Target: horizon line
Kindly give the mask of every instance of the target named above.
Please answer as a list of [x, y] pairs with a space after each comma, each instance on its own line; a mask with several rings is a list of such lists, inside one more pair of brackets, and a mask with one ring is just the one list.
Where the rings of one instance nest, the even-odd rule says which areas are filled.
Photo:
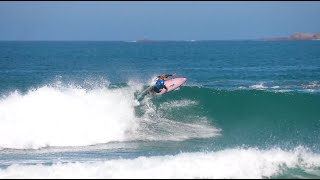
[[226, 39], [216, 40], [212, 39], [204, 40], [193, 40], [195, 39], [187, 40], [168, 40], [150, 39], [145, 39], [127, 40], [49, 40], [51, 39], [47, 40], [1, 40], [0, 38], [0, 41], [27, 41], [60, 41], [69, 42], [80, 41], [85, 42], [83, 41], [89, 42], [87, 41], [98, 42], [133, 42], [143, 40], [153, 40], [149, 42], [162, 42], [166, 41], [166, 42], [170, 41], [181, 42], [181, 41], [186, 42], [205, 41], [243, 41], [254, 40], [258, 40], [256, 39]]

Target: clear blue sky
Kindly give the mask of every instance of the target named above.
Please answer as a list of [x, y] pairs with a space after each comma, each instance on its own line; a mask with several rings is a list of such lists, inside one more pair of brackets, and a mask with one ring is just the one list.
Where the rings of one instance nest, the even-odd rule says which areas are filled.
[[164, 40], [217, 40], [240, 39], [254, 39], [264, 37], [275, 37], [288, 36], [295, 32], [306, 32], [313, 33], [320, 32], [320, 2], [278, 2], [274, 1], [266, 2], [238, 2], [234, 1], [208, 2], [189, 2], [191, 1], [182, 2], [178, 1], [174, 2], [167, 1], [149, 2], [140, 1], [136, 2], [125, 1], [119, 2], [98, 1], [94, 2], [86, 1], [88, 2], [58, 2], [6, 2], [2, 1], [0, 4], [0, 40], [132, 40], [146, 38]]

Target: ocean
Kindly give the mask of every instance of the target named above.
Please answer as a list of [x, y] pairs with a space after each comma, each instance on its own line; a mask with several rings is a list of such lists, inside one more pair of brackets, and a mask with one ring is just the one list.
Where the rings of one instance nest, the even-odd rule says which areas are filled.
[[[320, 178], [320, 41], [209, 41], [115, 42], [55, 41], [50, 42], [42, 41], [1, 41], [0, 46], [0, 178], [247, 178]], [[160, 96], [147, 95], [142, 98], [137, 98], [150, 86], [154, 84], [156, 75], [177, 73], [176, 77], [184, 77], [188, 80], [178, 89]]]

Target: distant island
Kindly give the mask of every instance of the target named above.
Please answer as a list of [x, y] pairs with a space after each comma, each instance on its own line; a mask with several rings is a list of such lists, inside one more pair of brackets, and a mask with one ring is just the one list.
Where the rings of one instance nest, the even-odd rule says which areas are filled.
[[257, 40], [268, 41], [275, 41], [292, 40], [320, 40], [320, 33], [318, 33], [312, 34], [308, 33], [297, 32], [288, 37], [281, 37], [265, 38], [261, 38]]

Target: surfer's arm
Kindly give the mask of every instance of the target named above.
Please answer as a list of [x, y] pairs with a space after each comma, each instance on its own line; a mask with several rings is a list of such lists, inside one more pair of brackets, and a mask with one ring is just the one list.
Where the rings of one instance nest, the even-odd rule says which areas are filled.
[[173, 73], [175, 74], [170, 74], [164, 75], [166, 78], [171, 76], [175, 76], [177, 74]]
[[164, 90], [165, 88], [168, 92], [168, 87], [167, 89], [166, 85], [164, 85]]

